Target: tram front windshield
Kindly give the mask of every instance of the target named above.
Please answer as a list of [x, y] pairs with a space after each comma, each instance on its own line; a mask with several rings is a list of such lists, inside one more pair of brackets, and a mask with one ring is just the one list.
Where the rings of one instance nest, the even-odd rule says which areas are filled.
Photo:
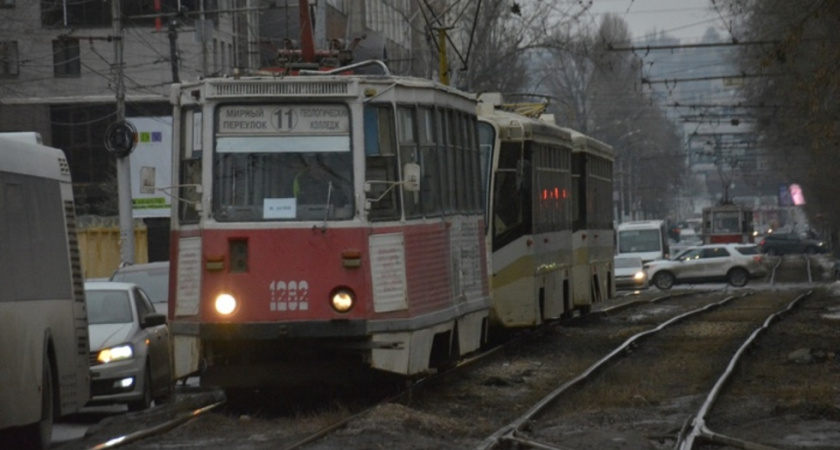
[[354, 214], [352, 172], [352, 161], [350, 149], [350, 134], [334, 136], [301, 136], [219, 137], [216, 142], [213, 167], [214, 194], [213, 199], [215, 219], [222, 222], [249, 221], [339, 220], [352, 218]]

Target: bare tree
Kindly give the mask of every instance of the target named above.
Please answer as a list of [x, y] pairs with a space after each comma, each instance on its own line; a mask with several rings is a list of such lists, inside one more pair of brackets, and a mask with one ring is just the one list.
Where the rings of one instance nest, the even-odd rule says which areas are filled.
[[795, 2], [780, 0], [731, 0], [719, 3], [735, 17], [732, 27], [733, 36], [740, 42], [750, 44], [741, 46], [739, 60], [743, 73], [749, 75], [742, 90], [750, 103], [761, 107], [755, 109], [756, 129], [760, 136], [760, 145], [765, 149], [775, 168], [784, 174], [788, 182], [801, 184], [807, 201], [806, 210], [812, 222], [825, 229], [840, 229], [840, 201], [836, 194], [836, 176], [840, 163], [840, 59], [840, 29], [837, 25], [840, 18], [840, 1], [806, 0]]
[[625, 53], [609, 51], [614, 47], [629, 43], [630, 34], [626, 23], [617, 16], [607, 15], [595, 31], [584, 26], [574, 34], [570, 29], [563, 36], [555, 35], [554, 42], [565, 44], [552, 46], [550, 53], [551, 58], [546, 58], [542, 77], [538, 81], [546, 86], [555, 102], [555, 112], [567, 125], [611, 144], [615, 150], [615, 183], [620, 192], [621, 216], [635, 218], [664, 218], [670, 215], [674, 202], [686, 169], [680, 139], [673, 125], [665, 115], [639, 87], [640, 62]]

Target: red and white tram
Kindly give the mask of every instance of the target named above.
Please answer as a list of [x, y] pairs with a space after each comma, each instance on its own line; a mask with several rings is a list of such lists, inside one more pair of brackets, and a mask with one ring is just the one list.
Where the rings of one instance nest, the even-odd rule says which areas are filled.
[[179, 180], [173, 206], [171, 248], [170, 314], [177, 379], [200, 372], [203, 384], [231, 387], [271, 386], [303, 374], [338, 375], [318, 370], [319, 364], [347, 362], [402, 375], [415, 375], [449, 363], [486, 343], [490, 299], [486, 259], [475, 97], [428, 80], [392, 76], [377, 62], [386, 74], [376, 76], [346, 75], [352, 66], [336, 71], [290, 77], [261, 76], [207, 79], [173, 86], [173, 178]]
[[753, 209], [747, 206], [731, 203], [725, 203], [704, 208], [702, 214], [702, 237], [704, 244], [725, 243], [754, 243], [753, 228]]

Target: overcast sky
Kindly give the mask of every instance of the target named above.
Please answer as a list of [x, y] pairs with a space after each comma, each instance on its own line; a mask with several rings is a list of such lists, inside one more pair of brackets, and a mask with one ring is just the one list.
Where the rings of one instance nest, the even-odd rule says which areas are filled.
[[592, 0], [591, 15], [596, 19], [596, 23], [600, 23], [600, 16], [606, 13], [613, 13], [624, 19], [629, 25], [633, 38], [637, 40], [653, 31], [660, 32], [664, 31], [686, 43], [700, 40], [708, 27], [716, 27], [721, 35], [726, 35], [720, 15], [711, 8], [711, 0]]

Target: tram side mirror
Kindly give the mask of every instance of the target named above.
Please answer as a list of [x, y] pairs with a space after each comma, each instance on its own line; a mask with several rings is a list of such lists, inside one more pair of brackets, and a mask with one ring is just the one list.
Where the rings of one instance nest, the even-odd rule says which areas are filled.
[[421, 172], [420, 165], [415, 163], [408, 163], [404, 165], [403, 171], [404, 189], [409, 192], [420, 192], [420, 176]]

